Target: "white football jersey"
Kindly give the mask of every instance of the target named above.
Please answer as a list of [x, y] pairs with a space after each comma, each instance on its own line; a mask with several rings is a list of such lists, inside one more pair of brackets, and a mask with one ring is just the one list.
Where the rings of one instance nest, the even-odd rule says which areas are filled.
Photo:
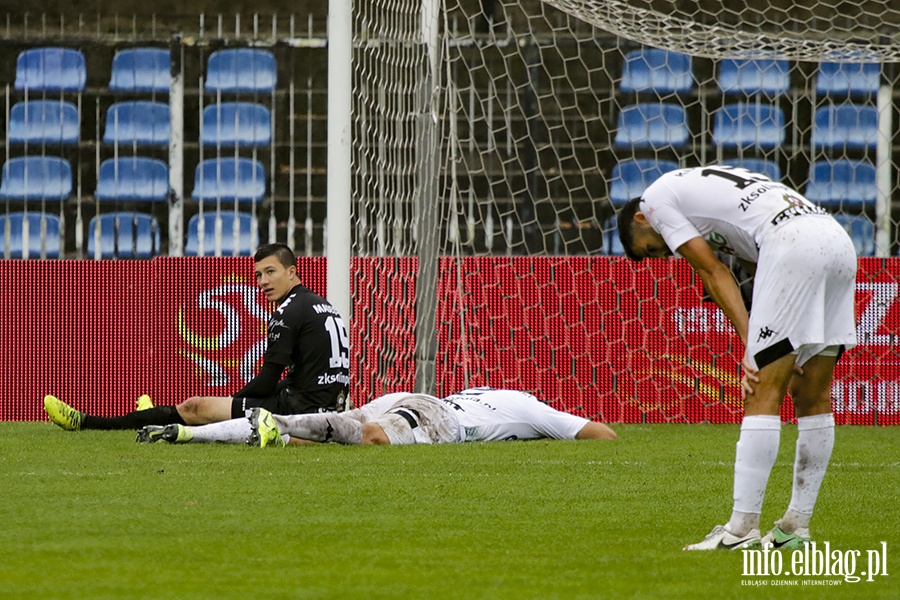
[[713, 249], [756, 263], [758, 258], [758, 250], [765, 235], [780, 223], [802, 216], [813, 215], [831, 218], [825, 210], [815, 205], [796, 191], [761, 174], [742, 168], [719, 165], [675, 170], [665, 174], [651, 184], [643, 194], [640, 209], [654, 230], [660, 233], [672, 252], [692, 238], [703, 237]]
[[546, 438], [559, 439], [574, 439], [576, 435], [589, 421], [583, 418], [553, 409], [530, 394], [520, 391], [495, 389], [483, 387], [465, 390], [442, 399], [459, 421], [465, 435], [465, 441], [493, 441]]
[[[357, 409], [363, 416], [362, 422], [370, 422], [377, 419], [383, 415], [395, 405], [399, 401], [412, 395], [410, 392], [398, 392], [396, 393], [390, 393], [376, 398]], [[423, 394], [415, 394], [418, 396], [424, 396], [432, 399], [438, 401], [436, 397], [430, 396]]]

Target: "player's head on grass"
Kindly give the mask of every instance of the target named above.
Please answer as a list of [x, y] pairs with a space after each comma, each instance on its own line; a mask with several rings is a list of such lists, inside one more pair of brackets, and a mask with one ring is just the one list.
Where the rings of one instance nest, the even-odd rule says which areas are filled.
[[259, 248], [254, 256], [256, 280], [268, 300], [274, 302], [279, 302], [285, 298], [292, 288], [300, 282], [297, 273], [296, 258], [292, 250], [284, 244], [277, 243], [264, 245]]
[[634, 261], [639, 261], [645, 258], [660, 258], [671, 256], [672, 252], [661, 235], [653, 229], [640, 208], [641, 198], [637, 197], [628, 201], [619, 211], [617, 217], [617, 228], [626, 257]]

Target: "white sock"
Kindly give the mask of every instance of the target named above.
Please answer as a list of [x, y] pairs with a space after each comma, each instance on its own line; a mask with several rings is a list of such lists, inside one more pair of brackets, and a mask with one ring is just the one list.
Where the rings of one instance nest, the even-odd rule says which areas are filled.
[[251, 427], [248, 419], [234, 419], [201, 426], [192, 426], [191, 430], [193, 434], [192, 443], [211, 443], [216, 442], [236, 444], [246, 443], [251, 433]]
[[780, 523], [783, 530], [791, 532], [799, 528], [808, 528], [820, 488], [828, 466], [834, 445], [834, 419], [832, 413], [798, 418], [798, 437], [796, 445], [792, 494], [788, 509]]
[[781, 419], [776, 415], [756, 415], [743, 417], [740, 437], [737, 443], [734, 473], [734, 500], [732, 517], [726, 527], [732, 534], [743, 535], [759, 527], [759, 519], [769, 475], [777, 457], [780, 439]]

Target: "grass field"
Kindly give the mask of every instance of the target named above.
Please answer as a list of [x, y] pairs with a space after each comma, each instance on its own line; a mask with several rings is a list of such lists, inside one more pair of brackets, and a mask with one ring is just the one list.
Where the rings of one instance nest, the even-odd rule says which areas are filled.
[[[684, 553], [681, 545], [698, 540], [730, 513], [732, 462], [738, 426], [684, 425], [618, 425], [618, 442], [523, 442], [402, 447], [343, 447], [334, 445], [261, 450], [234, 446], [136, 445], [130, 432], [64, 432], [46, 423], [0, 423], [0, 598], [242, 598], [272, 596], [287, 598], [791, 598], [796, 597], [897, 598], [900, 587], [900, 428], [841, 427], [813, 525], [814, 536], [838, 549], [863, 551], [857, 571], [865, 569], [865, 551], [888, 543], [887, 577], [830, 587], [773, 587], [778, 577], [743, 578], [741, 553]], [[788, 503], [795, 427], [786, 426], [762, 518], [767, 526]], [[767, 587], [746, 586], [748, 579], [768, 583]]]

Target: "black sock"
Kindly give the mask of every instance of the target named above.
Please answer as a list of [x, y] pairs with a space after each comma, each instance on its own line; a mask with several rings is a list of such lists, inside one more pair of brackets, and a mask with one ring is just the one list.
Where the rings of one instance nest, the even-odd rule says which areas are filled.
[[139, 429], [146, 425], [186, 424], [174, 406], [159, 406], [150, 409], [131, 412], [119, 417], [108, 418], [89, 415], [85, 415], [80, 429], [116, 430]]

